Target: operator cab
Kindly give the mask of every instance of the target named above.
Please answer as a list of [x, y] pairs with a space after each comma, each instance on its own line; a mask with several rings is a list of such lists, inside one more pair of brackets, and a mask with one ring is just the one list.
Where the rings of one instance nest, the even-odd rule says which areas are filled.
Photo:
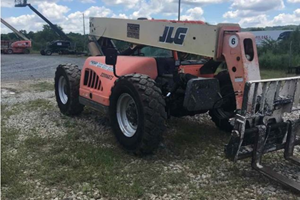
[[181, 69], [187, 68], [191, 69], [193, 75], [197, 76], [201, 75], [199, 73], [200, 68], [209, 60], [201, 56], [180, 52], [165, 49], [149, 46], [131, 44], [127, 43], [127, 48], [124, 47], [126, 46], [125, 42], [121, 42], [117, 41], [115, 44], [117, 49], [121, 49], [120, 55], [131, 56], [147, 57], [151, 57], [155, 59], [157, 64], [158, 76], [166, 75], [170, 75], [174, 73], [176, 61], [179, 61]]

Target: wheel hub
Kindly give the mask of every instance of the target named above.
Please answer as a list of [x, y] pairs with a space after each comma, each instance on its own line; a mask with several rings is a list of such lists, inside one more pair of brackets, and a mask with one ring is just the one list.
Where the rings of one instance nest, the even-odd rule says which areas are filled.
[[67, 84], [66, 80], [64, 76], [62, 76], [59, 78], [58, 87], [58, 92], [60, 100], [63, 104], [66, 104], [68, 100], [67, 91]]
[[118, 98], [116, 111], [117, 119], [118, 123], [121, 130], [126, 137], [132, 137], [135, 133], [137, 129], [138, 123], [138, 113], [135, 101], [134, 100], [128, 93], [124, 93]]
[[129, 104], [126, 110], [126, 115], [130, 123], [134, 126], [137, 124], [137, 114], [136, 107], [134, 102], [133, 102]]

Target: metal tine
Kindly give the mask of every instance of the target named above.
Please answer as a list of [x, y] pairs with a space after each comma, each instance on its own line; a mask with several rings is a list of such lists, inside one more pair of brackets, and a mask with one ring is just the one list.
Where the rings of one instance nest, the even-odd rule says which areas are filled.
[[300, 80], [298, 80], [297, 83], [296, 88], [297, 86], [294, 99], [294, 108], [297, 109], [299, 104], [300, 98]]
[[278, 82], [276, 90], [275, 100], [278, 100], [280, 96], [279, 97], [280, 93], [280, 89], [282, 88], [282, 84], [283, 82], [282, 81], [278, 81]]
[[296, 91], [297, 81], [298, 80], [290, 80], [289, 83], [290, 81], [289, 88], [289, 94], [292, 94], [294, 96]]
[[254, 115], [255, 113], [257, 102], [257, 95], [259, 83], [255, 83], [254, 87], [254, 91], [253, 95], [252, 104], [251, 103], [252, 107], [251, 115]]
[[266, 96], [267, 96], [266, 92], [268, 87], [269, 82], [265, 82], [267, 83], [261, 83], [263, 84], [262, 91], [262, 96], [260, 104], [260, 114], [263, 114], [264, 116], [264, 112], [265, 108], [264, 110]]
[[291, 86], [290, 88], [291, 82], [291, 80], [285, 80], [284, 83], [283, 87], [280, 93], [281, 97], [284, 98], [288, 98], [288, 94], [290, 94], [290, 90]]
[[[266, 103], [268, 107], [267, 114], [272, 114], [272, 113], [274, 106], [274, 101], [276, 93], [276, 92], [278, 81], [273, 81], [275, 82], [271, 82], [268, 88], [266, 100]], [[268, 112], [270, 111], [271, 113]]]

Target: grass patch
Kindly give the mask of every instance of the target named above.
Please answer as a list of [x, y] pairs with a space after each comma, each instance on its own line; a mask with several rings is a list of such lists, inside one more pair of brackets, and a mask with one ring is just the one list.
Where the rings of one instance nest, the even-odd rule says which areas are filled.
[[9, 199], [13, 199], [18, 198], [23, 195], [26, 189], [25, 185], [22, 182], [25, 177], [23, 173], [24, 166], [23, 163], [24, 159], [23, 156], [24, 156], [23, 152], [18, 153], [14, 156], [10, 151], [16, 147], [16, 141], [19, 134], [19, 130], [4, 128], [6, 127], [1, 127], [1, 183], [2, 187], [7, 188], [6, 190], [2, 191], [2, 197], [5, 197]]
[[281, 70], [273, 70], [261, 69], [261, 71], [260, 71], [262, 79], [267, 79], [278, 78], [282, 78], [290, 76], [295, 76], [292, 74], [286, 74], [286, 72]]
[[52, 91], [54, 90], [54, 84], [49, 82], [43, 81], [45, 82], [34, 83], [36, 84], [31, 84], [30, 87], [31, 88], [35, 91], [39, 92]]
[[5, 123], [5, 120], [9, 118], [11, 116], [17, 114], [20, 110], [19, 111], [19, 106], [13, 106], [3, 105], [2, 103], [1, 108], [1, 115], [2, 113], [1, 119], [2, 123]]
[[26, 110], [33, 110], [40, 109], [49, 110], [54, 107], [52, 103], [48, 100], [44, 99], [35, 99], [37, 100], [30, 101], [24, 104]]

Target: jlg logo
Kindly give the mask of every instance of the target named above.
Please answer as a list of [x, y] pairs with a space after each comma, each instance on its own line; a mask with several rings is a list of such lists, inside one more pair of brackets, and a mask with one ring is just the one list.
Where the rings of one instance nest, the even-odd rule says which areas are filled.
[[185, 28], [181, 27], [177, 28], [174, 38], [172, 38], [172, 34], [174, 29], [174, 27], [170, 27], [166, 26], [164, 30], [164, 31], [163, 35], [159, 37], [159, 42], [173, 43], [178, 45], [182, 45], [183, 43], [188, 30], [188, 28]]

